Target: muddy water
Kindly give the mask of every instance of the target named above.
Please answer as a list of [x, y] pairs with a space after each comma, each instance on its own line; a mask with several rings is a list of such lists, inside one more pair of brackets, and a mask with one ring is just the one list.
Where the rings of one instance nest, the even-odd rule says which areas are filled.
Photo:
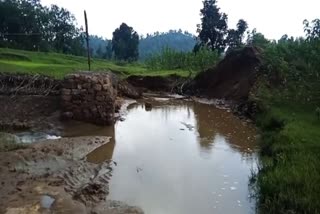
[[242, 214], [254, 213], [254, 201], [250, 200], [249, 178], [256, 165], [257, 160], [256, 153], [256, 133], [253, 127], [244, 123], [225, 110], [221, 110], [209, 105], [191, 102], [179, 101], [174, 102], [164, 99], [153, 103], [153, 108], [146, 110], [143, 104], [136, 104], [129, 107], [125, 121], [116, 123], [114, 127], [102, 128], [81, 124], [69, 126], [65, 133], [72, 135], [84, 134], [89, 135], [107, 135], [115, 137], [112, 142], [92, 152], [88, 157], [89, 161], [96, 163], [111, 159], [116, 162], [110, 182], [110, 190], [109, 199], [123, 201], [131, 205], [139, 206], [148, 214], [192, 214], [196, 213], [207, 214], [217, 213], [230, 214], [237, 213]]

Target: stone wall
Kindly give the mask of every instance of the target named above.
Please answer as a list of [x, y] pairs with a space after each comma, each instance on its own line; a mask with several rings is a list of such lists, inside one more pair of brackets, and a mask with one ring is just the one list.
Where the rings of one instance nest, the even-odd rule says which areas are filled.
[[111, 125], [114, 121], [115, 101], [117, 93], [117, 90], [115, 86], [112, 81], [112, 77], [110, 73], [85, 72], [68, 75], [64, 80], [62, 86], [61, 94], [62, 100], [62, 119], [71, 119], [89, 122], [100, 125]]

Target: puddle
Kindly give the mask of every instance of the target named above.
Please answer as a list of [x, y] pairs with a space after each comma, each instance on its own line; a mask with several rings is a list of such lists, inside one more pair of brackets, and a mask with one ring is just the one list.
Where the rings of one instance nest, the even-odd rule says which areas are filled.
[[211, 105], [182, 101], [157, 100], [153, 102], [152, 110], [146, 110], [144, 104], [136, 104], [128, 106], [128, 113], [124, 121], [119, 121], [112, 127], [97, 127], [92, 125], [77, 123], [66, 126], [64, 134], [68, 136], [91, 135], [104, 135], [113, 137], [112, 142], [97, 149], [88, 155], [87, 159], [91, 162], [98, 163], [111, 159], [115, 161], [116, 165], [113, 170], [109, 188], [110, 192], [108, 199], [123, 201], [129, 204], [139, 206], [147, 213], [158, 214], [191, 214], [196, 213], [207, 214], [211, 213], [220, 214], [242, 214], [254, 213], [255, 201], [249, 199], [250, 192], [248, 184], [251, 171], [255, 169], [257, 161], [256, 146], [256, 133], [254, 127], [244, 123], [227, 111], [215, 108]]

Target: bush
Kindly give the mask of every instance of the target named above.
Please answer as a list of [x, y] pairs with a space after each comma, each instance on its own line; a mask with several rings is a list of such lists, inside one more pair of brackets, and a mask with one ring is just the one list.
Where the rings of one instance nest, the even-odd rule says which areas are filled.
[[210, 67], [215, 65], [218, 61], [219, 57], [218, 53], [214, 51], [210, 51], [204, 48], [200, 50], [196, 53], [188, 52], [178, 52], [169, 48], [164, 48], [160, 54], [155, 54], [146, 59], [145, 63], [150, 70], [174, 70], [178, 69], [191, 70], [204, 70]]

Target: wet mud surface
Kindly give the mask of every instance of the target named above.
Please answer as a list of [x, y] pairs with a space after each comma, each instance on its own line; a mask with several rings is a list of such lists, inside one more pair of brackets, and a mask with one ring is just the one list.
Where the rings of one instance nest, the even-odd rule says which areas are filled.
[[21, 150], [0, 153], [0, 213], [144, 213], [166, 213], [170, 214], [189, 213], [254, 213], [254, 200], [250, 199], [249, 179], [251, 171], [255, 169], [257, 161], [256, 152], [256, 131], [253, 126], [239, 119], [223, 108], [216, 108], [213, 104], [219, 105], [218, 101], [213, 102], [206, 100], [186, 100], [180, 96], [158, 96], [151, 94], [140, 100], [122, 100], [117, 115], [118, 121], [112, 126], [102, 127], [75, 121], [61, 122], [56, 116], [56, 107], [52, 106], [37, 116], [30, 110], [31, 121], [41, 121], [40, 126], [33, 125], [32, 129], [15, 132], [20, 139], [24, 139], [27, 147]]

